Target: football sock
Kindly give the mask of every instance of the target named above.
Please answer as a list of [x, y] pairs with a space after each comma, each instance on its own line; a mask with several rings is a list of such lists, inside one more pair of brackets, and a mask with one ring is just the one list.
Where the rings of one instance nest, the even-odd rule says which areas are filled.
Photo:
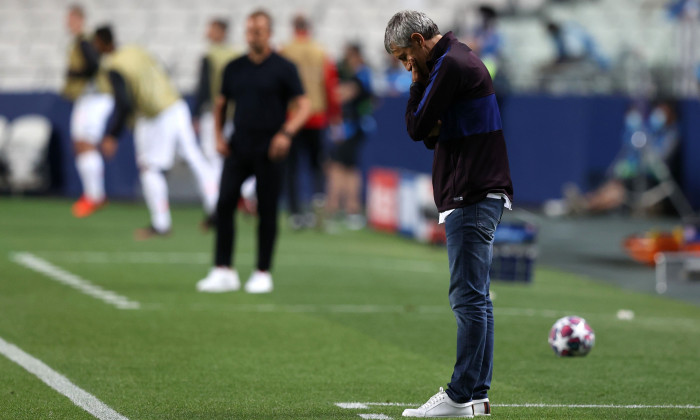
[[140, 178], [143, 190], [144, 197], [151, 216], [151, 226], [159, 232], [165, 232], [169, 230], [171, 226], [171, 215], [169, 210], [168, 195], [168, 186], [164, 174], [158, 170], [149, 168], [140, 173]]
[[76, 159], [76, 165], [83, 187], [84, 194], [86, 198], [93, 202], [98, 203], [104, 200], [105, 196], [104, 179], [104, 164], [102, 156], [95, 150], [91, 150], [79, 154]]
[[214, 213], [218, 199], [220, 174], [216, 172], [213, 167], [204, 157], [199, 150], [189, 152], [186, 158], [187, 162], [197, 181], [199, 191], [203, 204], [204, 209], [206, 214], [210, 215]]
[[194, 132], [188, 122], [182, 129], [178, 138], [179, 142], [181, 156], [183, 156], [191, 170], [195, 176], [205, 212], [210, 215], [214, 213], [218, 199], [220, 177], [220, 173], [216, 171], [214, 167], [205, 157], [197, 143]]

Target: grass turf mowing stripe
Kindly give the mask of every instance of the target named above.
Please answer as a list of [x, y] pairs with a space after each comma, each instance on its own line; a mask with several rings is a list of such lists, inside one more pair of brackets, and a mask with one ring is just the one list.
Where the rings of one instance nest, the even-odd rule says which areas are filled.
[[0, 353], [10, 360], [34, 375], [49, 386], [61, 394], [69, 398], [72, 402], [100, 420], [129, 420], [105, 404], [93, 395], [78, 387], [65, 377], [52, 369], [40, 360], [35, 358], [14, 345], [5, 341], [0, 336]]
[[93, 284], [86, 280], [78, 276], [60, 268], [30, 253], [24, 252], [10, 254], [10, 259], [16, 263], [43, 274], [52, 279], [61, 283], [69, 286], [85, 294], [93, 297], [119, 309], [138, 309], [140, 304], [116, 293]]

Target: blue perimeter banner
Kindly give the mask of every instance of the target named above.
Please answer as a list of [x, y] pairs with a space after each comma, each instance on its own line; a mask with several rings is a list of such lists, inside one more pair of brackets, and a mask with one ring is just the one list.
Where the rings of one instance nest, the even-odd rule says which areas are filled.
[[[538, 205], [548, 199], [560, 198], [562, 184], [573, 181], [585, 191], [596, 187], [603, 180], [606, 170], [621, 147], [624, 114], [631, 101], [623, 97], [556, 97], [536, 95], [514, 95], [505, 99], [501, 110], [504, 134], [507, 142], [515, 193], [515, 205]], [[53, 126], [50, 154], [54, 192], [71, 197], [78, 197], [81, 189], [74, 162], [72, 145], [69, 135], [71, 103], [53, 93], [0, 93], [0, 114], [10, 121], [22, 115], [39, 114], [49, 119]], [[371, 166], [390, 167], [430, 174], [433, 154], [420, 143], [414, 143], [406, 134], [404, 120], [406, 97], [384, 97], [377, 100], [375, 113], [376, 129], [369, 134], [362, 151], [362, 167], [364, 175]], [[700, 166], [696, 161], [700, 153], [700, 119], [694, 117], [700, 114], [700, 103], [696, 101], [683, 101], [678, 104], [681, 127], [682, 159], [681, 184], [689, 199], [696, 209], [700, 207]], [[110, 197], [131, 199], [139, 196], [138, 177], [131, 134], [126, 132], [121, 138], [118, 154], [105, 168], [107, 192]], [[302, 190], [308, 192], [310, 183], [302, 181]]]

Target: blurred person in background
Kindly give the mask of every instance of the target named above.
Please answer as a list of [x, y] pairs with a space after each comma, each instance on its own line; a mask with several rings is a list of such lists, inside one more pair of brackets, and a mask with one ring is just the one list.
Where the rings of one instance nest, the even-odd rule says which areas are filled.
[[555, 56], [554, 61], [546, 67], [552, 72], [561, 66], [574, 63], [588, 62], [596, 64], [600, 69], [608, 69], [610, 66], [610, 61], [601, 53], [597, 44], [593, 38], [584, 27], [574, 22], [566, 22], [562, 23], [549, 20], [544, 22], [548, 34], [555, 48]]
[[647, 116], [643, 106], [639, 104], [632, 105], [625, 114], [625, 125], [620, 152], [610, 168], [609, 179], [596, 189], [584, 195], [580, 191], [574, 184], [567, 184], [564, 188], [566, 210], [577, 214], [606, 212], [618, 209], [625, 205], [634, 206], [634, 194], [640, 194], [654, 186], [673, 179], [673, 170], [679, 166], [676, 161], [679, 150], [679, 132], [675, 110], [669, 102], [660, 101]]
[[[220, 92], [222, 74], [226, 65], [237, 56], [235, 50], [227, 44], [228, 24], [224, 19], [215, 19], [209, 22], [206, 34], [209, 45], [208, 49], [201, 61], [193, 111], [193, 125], [200, 138], [200, 142], [203, 153], [215, 169], [217, 174], [220, 174], [223, 166], [223, 158], [216, 150], [216, 144], [214, 131], [214, 119], [212, 111], [214, 100]], [[233, 128], [230, 124], [225, 134], [229, 134]]]
[[478, 8], [480, 19], [479, 24], [471, 33], [467, 34], [467, 40], [466, 44], [470, 46], [476, 55], [477, 54], [488, 70], [491, 78], [495, 80], [502, 57], [502, 53], [504, 45], [504, 39], [497, 26], [497, 12], [492, 6], [483, 5]]
[[[283, 162], [289, 151], [293, 139], [306, 122], [311, 112], [311, 101], [306, 97], [295, 65], [272, 50], [270, 43], [272, 28], [272, 19], [265, 10], [257, 10], [248, 16], [246, 23], [246, 38], [249, 48], [248, 53], [229, 63], [223, 73], [221, 93], [217, 96], [214, 109], [217, 149], [225, 156], [217, 213], [214, 265], [206, 277], [197, 283], [197, 290], [201, 292], [222, 292], [235, 291], [240, 288], [240, 281], [234, 265], [235, 221], [236, 205], [239, 199], [241, 186], [246, 178], [255, 174], [258, 201], [257, 266], [245, 285], [245, 291], [249, 293], [270, 293], [273, 289], [273, 281], [270, 273], [278, 227], [278, 212], [279, 196], [283, 175]], [[227, 143], [223, 131], [227, 105], [231, 101], [235, 102], [234, 124], [235, 130]]]
[[504, 61], [503, 53], [505, 45], [505, 39], [498, 27], [498, 13], [494, 8], [488, 5], [482, 5], [478, 8], [480, 20], [478, 25], [472, 32], [467, 35], [467, 42], [465, 42], [479, 57], [486, 67], [493, 81], [496, 92], [497, 100], [502, 116], [504, 109], [504, 99], [510, 90], [510, 83], [504, 70]]
[[[204, 155], [213, 167], [219, 179], [223, 168], [223, 156], [217, 151], [216, 146], [215, 126], [213, 113], [214, 101], [218, 96], [221, 89], [221, 81], [224, 68], [231, 61], [239, 55], [232, 47], [227, 44], [228, 34], [228, 22], [223, 19], [215, 19], [210, 21], [207, 28], [206, 37], [210, 44], [206, 54], [201, 59], [198, 83], [193, 110], [193, 126], [200, 139], [200, 144]], [[248, 178], [242, 187], [242, 208], [246, 213], [254, 214], [256, 206], [255, 187], [255, 176]], [[234, 106], [230, 106], [224, 130], [225, 136], [230, 136], [234, 129], [232, 118]], [[216, 222], [214, 213], [202, 222], [201, 227], [205, 231], [212, 228]]]
[[[321, 221], [316, 218], [321, 214], [324, 202], [325, 177], [323, 171], [323, 136], [329, 123], [336, 125], [341, 122], [341, 110], [337, 95], [338, 77], [336, 67], [319, 44], [313, 40], [310, 34], [310, 23], [305, 16], [299, 15], [293, 18], [294, 39], [282, 48], [281, 55], [295, 64], [299, 72], [305, 93], [311, 102], [311, 116], [292, 142], [287, 162], [286, 172], [288, 201], [290, 215], [290, 227], [295, 230], [312, 226]], [[313, 192], [312, 205], [316, 211], [305, 213], [299, 195], [299, 160], [304, 153], [308, 158], [311, 171]]]
[[361, 193], [362, 189], [362, 178], [359, 167], [359, 160], [362, 146], [368, 133], [374, 130], [376, 123], [372, 117], [373, 105], [373, 95], [370, 70], [365, 63], [360, 46], [356, 44], [350, 44], [345, 49], [343, 60], [338, 66], [341, 81], [338, 90], [342, 105], [343, 123], [342, 127], [334, 127], [331, 131], [332, 144], [329, 156], [326, 212], [329, 218], [329, 229], [334, 230], [334, 220], [342, 209], [345, 215], [347, 227], [352, 230], [361, 229], [366, 224], [362, 211]]
[[700, 55], [698, 41], [700, 34], [700, 0], [672, 0], [667, 3], [667, 11], [670, 18], [675, 20], [677, 24], [675, 29], [676, 35], [674, 43], [677, 49], [679, 61], [676, 66], [676, 70], [674, 80], [676, 91], [679, 95], [686, 97], [691, 97], [697, 95], [698, 91], [698, 86], [695, 76], [695, 68], [700, 60]]
[[435, 203], [439, 211], [439, 223], [445, 223], [450, 276], [449, 301], [457, 322], [457, 350], [453, 373], [447, 391], [442, 388], [421, 407], [404, 410], [403, 417], [472, 417], [476, 415], [490, 415], [490, 403], [488, 395], [492, 381], [494, 333], [493, 307], [490, 296], [490, 269], [492, 260], [494, 236], [505, 207], [510, 209], [513, 192], [505, 140], [493, 84], [486, 67], [467, 45], [459, 42], [451, 31], [442, 36], [437, 26], [426, 14], [415, 11], [403, 11], [395, 14], [387, 24], [384, 41], [385, 50], [399, 59], [411, 73], [413, 82], [405, 113], [407, 132], [414, 141], [423, 141], [428, 148], [434, 150], [432, 178]]
[[150, 226], [135, 231], [135, 239], [140, 240], [169, 234], [172, 225], [165, 172], [172, 167], [177, 152], [185, 159], [196, 178], [207, 219], [214, 212], [218, 194], [218, 177], [197, 144], [189, 108], [175, 89], [166, 73], [151, 55], [142, 48], [134, 45], [117, 48], [111, 28], [107, 26], [97, 29], [94, 44], [97, 50], [105, 55], [102, 68], [107, 73], [115, 101], [114, 110], [101, 147], [106, 158], [110, 158], [115, 155], [118, 146], [117, 139], [131, 117], [135, 118], [134, 140], [143, 194], [150, 213]]
[[73, 216], [80, 218], [87, 217], [104, 205], [105, 201], [104, 170], [104, 161], [97, 147], [103, 136], [108, 118], [113, 108], [113, 99], [109, 92], [109, 84], [103, 75], [98, 74], [99, 62], [99, 55], [84, 32], [85, 22], [84, 10], [79, 5], [73, 5], [68, 8], [67, 27], [73, 39], [68, 58], [68, 68], [62, 93], [64, 97], [74, 102], [70, 125], [70, 131], [76, 156], [76, 166], [83, 189], [83, 194], [72, 206]]

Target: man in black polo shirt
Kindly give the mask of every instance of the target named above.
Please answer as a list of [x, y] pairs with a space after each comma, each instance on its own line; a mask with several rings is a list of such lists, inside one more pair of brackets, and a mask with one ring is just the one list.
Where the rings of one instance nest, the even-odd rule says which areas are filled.
[[[238, 275], [232, 263], [232, 257], [235, 234], [235, 211], [240, 195], [240, 188], [245, 179], [252, 175], [256, 175], [259, 219], [258, 234], [258, 257], [257, 266], [244, 288], [248, 293], [267, 293], [272, 291], [273, 285], [270, 271], [277, 232], [278, 199], [282, 176], [282, 162], [288, 152], [293, 137], [310, 116], [310, 102], [305, 96], [296, 68], [291, 62], [272, 51], [269, 42], [271, 34], [271, 17], [266, 11], [258, 10], [249, 15], [246, 25], [246, 37], [249, 48], [249, 53], [229, 63], [224, 70], [221, 93], [216, 100], [214, 112], [218, 151], [226, 157], [223, 170], [217, 212], [215, 258], [214, 265], [207, 277], [197, 283], [197, 289], [202, 292], [222, 292], [239, 290], [240, 286]], [[235, 130], [228, 143], [224, 140], [223, 129], [227, 101], [235, 102], [234, 126]], [[287, 112], [291, 105], [291, 112], [287, 119]]]
[[388, 23], [385, 34], [385, 48], [412, 72], [412, 84], [406, 112], [406, 122], [409, 135], [416, 141], [423, 140], [429, 149], [434, 149], [433, 174], [434, 198], [440, 214], [440, 223], [445, 223], [450, 274], [449, 300], [457, 322], [457, 358], [451, 380], [446, 391], [442, 389], [419, 408], [404, 410], [403, 417], [468, 417], [491, 414], [488, 396], [492, 374], [494, 329], [492, 304], [489, 296], [490, 270], [494, 233], [501, 218], [504, 206], [510, 208], [513, 193], [506, 147], [492, 81], [484, 65], [468, 46], [458, 42], [451, 32], [441, 36], [436, 24], [422, 12], [404, 11], [394, 15]]

